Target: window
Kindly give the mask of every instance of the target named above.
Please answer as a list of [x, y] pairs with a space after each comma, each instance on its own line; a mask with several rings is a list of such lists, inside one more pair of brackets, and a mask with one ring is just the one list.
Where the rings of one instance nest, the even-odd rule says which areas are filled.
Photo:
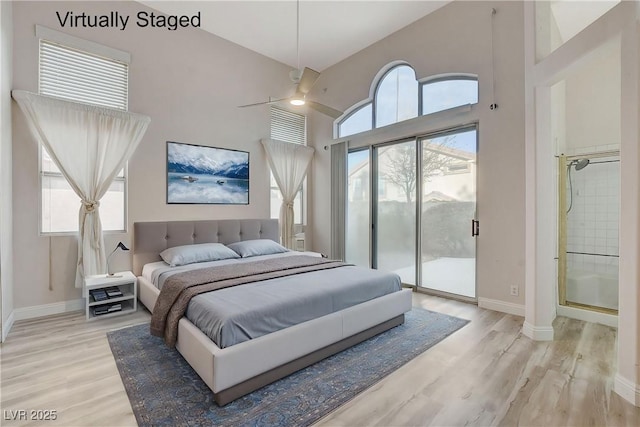
[[422, 115], [429, 114], [467, 104], [474, 104], [478, 102], [478, 81], [474, 78], [458, 78], [439, 79], [426, 82], [422, 86]]
[[470, 163], [466, 162], [462, 162], [460, 163], [452, 163], [446, 166], [446, 170], [442, 173], [447, 174], [453, 174], [468, 173], [470, 170]]
[[[80, 199], [72, 189], [66, 180], [52, 161], [46, 150], [42, 149], [41, 154], [41, 233], [73, 233], [78, 231], [78, 213], [80, 206]], [[123, 168], [114, 180], [109, 189], [100, 202], [100, 213], [103, 230], [122, 231], [126, 229], [125, 223], [126, 193], [126, 180]]]
[[406, 65], [402, 65], [393, 68], [383, 77], [378, 86], [375, 98], [375, 128], [380, 127], [417, 117], [418, 113], [418, 84], [413, 68]]
[[369, 130], [371, 130], [373, 126], [373, 117], [372, 112], [373, 110], [372, 103], [368, 103], [353, 112], [340, 124], [338, 129], [339, 133], [338, 137], [342, 137], [355, 134]]
[[[128, 54], [98, 45], [41, 27], [36, 28], [40, 43], [39, 93], [78, 102], [126, 110], [128, 101]], [[45, 149], [41, 147], [40, 155], [41, 215], [40, 233], [74, 233], [78, 231], [78, 213], [80, 206], [80, 200], [54, 163]], [[118, 175], [100, 202], [100, 214], [104, 231], [126, 231], [126, 167]], [[103, 55], [96, 54], [78, 48], [83, 45], [98, 51]], [[115, 52], [115, 59], [104, 56], [105, 52]], [[69, 41], [69, 45], [61, 44], [59, 40]]]
[[[302, 144], [306, 145], [306, 116], [294, 113], [272, 106], [271, 109], [271, 139], [292, 143]], [[279, 218], [280, 209], [282, 202], [282, 196], [275, 179], [272, 173], [270, 173], [270, 206], [271, 218]], [[304, 211], [303, 207], [304, 195], [304, 190], [306, 186], [306, 177], [303, 184], [294, 201], [294, 215], [296, 224], [304, 224]]]
[[458, 75], [434, 78], [418, 81], [414, 70], [410, 65], [400, 64], [392, 67], [373, 82], [372, 87], [373, 96], [356, 104], [340, 119], [336, 123], [336, 136], [340, 138], [411, 119], [421, 115], [426, 115], [464, 105], [478, 103], [478, 81], [476, 77], [466, 75]]
[[302, 115], [279, 108], [275, 107], [271, 107], [271, 139], [287, 142], [306, 145], [306, 117]]
[[127, 110], [128, 92], [128, 64], [95, 55], [41, 39], [40, 48], [39, 89], [41, 94], [54, 96], [74, 101], [119, 109]]

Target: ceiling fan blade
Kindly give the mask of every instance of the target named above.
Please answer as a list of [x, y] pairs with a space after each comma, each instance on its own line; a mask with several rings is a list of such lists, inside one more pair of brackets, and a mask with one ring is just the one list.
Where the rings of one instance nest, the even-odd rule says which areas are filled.
[[340, 111], [333, 108], [317, 102], [313, 101], [306, 101], [306, 104], [311, 108], [319, 112], [335, 119], [341, 116], [344, 113]]
[[319, 77], [320, 73], [307, 67], [305, 67], [303, 71], [302, 76], [298, 84], [297, 91], [301, 93], [306, 95], [311, 89]]
[[256, 106], [263, 105], [272, 104], [289, 99], [287, 98], [283, 98], [279, 99], [270, 99], [269, 101], [265, 101], [256, 103], [249, 104], [238, 106], [238, 108], [242, 108]]

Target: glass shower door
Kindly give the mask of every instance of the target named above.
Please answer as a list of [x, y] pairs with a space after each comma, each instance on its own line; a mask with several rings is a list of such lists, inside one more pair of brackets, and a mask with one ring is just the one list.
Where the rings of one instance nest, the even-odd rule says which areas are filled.
[[559, 242], [558, 285], [560, 305], [583, 308], [617, 315], [618, 306], [619, 232], [620, 179], [620, 160], [618, 152], [587, 153], [575, 156], [560, 156], [559, 168], [561, 175], [559, 196]]

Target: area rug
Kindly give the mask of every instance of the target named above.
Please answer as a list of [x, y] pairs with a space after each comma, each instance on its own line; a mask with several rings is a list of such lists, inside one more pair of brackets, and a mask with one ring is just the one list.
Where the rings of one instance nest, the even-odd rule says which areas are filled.
[[176, 350], [167, 349], [161, 338], [150, 336], [148, 323], [110, 332], [107, 336], [139, 426], [308, 426], [343, 404], [468, 323], [466, 320], [414, 307], [406, 316], [405, 323], [236, 400], [221, 408], [214, 401], [211, 391]]

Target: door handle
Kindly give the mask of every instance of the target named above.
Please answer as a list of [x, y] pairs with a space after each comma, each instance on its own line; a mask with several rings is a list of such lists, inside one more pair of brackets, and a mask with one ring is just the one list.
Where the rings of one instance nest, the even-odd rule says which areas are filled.
[[479, 235], [479, 221], [474, 219], [472, 219], [471, 222], [471, 233], [472, 237], [475, 237]]

